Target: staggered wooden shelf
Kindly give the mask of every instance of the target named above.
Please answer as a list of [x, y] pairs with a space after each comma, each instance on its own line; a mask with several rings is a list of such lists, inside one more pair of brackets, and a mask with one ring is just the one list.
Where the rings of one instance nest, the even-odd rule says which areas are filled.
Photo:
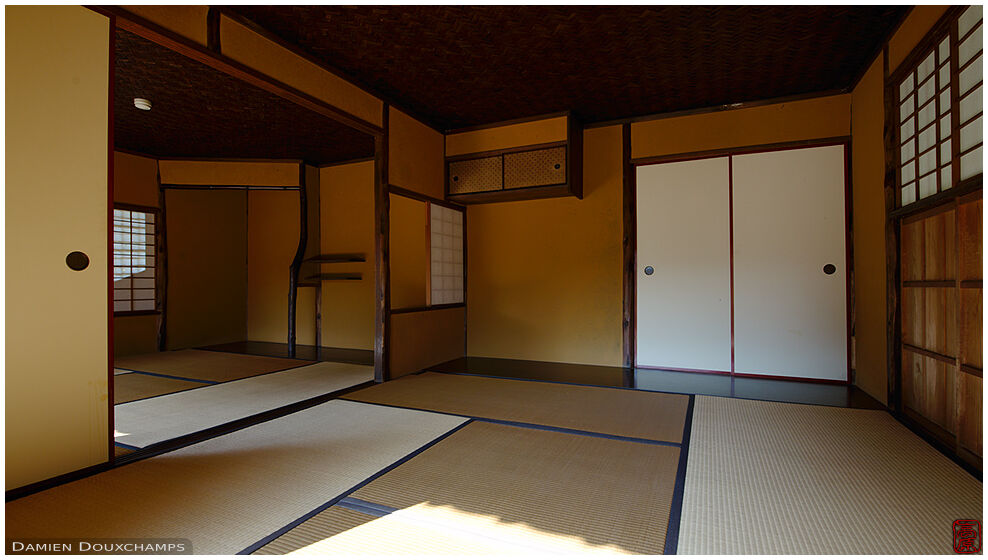
[[308, 262], [321, 264], [336, 263], [345, 263], [366, 262], [366, 256], [362, 253], [343, 253], [339, 254], [329, 254], [319, 255], [305, 259], [304, 262]]
[[356, 272], [343, 272], [341, 273], [321, 273], [307, 276], [305, 280], [318, 280], [322, 281], [329, 280], [362, 280], [362, 273]]

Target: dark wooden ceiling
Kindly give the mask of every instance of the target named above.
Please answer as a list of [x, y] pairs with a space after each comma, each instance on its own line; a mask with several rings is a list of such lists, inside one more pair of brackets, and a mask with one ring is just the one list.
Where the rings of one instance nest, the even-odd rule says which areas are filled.
[[441, 128], [455, 128], [568, 110], [589, 122], [759, 100], [847, 88], [874, 58], [885, 38], [907, 12], [907, 7], [809, 6], [694, 6], [255, 6], [228, 7], [383, 96]]
[[[299, 158], [315, 165], [374, 156], [373, 138], [128, 32], [117, 29], [115, 50], [114, 101], [114, 143], [116, 147], [162, 157]], [[138, 110], [133, 103], [135, 96], [149, 99], [153, 106], [151, 111]]]

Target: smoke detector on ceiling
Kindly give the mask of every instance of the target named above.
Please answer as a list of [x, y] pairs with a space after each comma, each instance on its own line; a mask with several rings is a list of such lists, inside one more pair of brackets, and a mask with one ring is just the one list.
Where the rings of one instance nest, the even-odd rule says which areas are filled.
[[146, 99], [142, 98], [134, 98], [133, 102], [135, 107], [142, 110], [147, 111], [151, 111], [152, 105], [150, 101]]

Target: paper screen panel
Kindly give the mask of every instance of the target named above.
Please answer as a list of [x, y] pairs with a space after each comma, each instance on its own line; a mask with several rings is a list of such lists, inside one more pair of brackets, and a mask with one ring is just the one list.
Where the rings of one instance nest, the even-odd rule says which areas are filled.
[[430, 204], [431, 250], [431, 305], [437, 305], [463, 303], [463, 213], [459, 211], [434, 204]]

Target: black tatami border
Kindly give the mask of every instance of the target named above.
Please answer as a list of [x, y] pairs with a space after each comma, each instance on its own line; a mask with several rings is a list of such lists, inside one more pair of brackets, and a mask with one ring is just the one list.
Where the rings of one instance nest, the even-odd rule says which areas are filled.
[[664, 555], [672, 555], [677, 554], [679, 537], [681, 525], [681, 518], [687, 473], [688, 455], [691, 437], [691, 431], [695, 399], [695, 395], [690, 395], [685, 422], [674, 490], [664, 546]]

